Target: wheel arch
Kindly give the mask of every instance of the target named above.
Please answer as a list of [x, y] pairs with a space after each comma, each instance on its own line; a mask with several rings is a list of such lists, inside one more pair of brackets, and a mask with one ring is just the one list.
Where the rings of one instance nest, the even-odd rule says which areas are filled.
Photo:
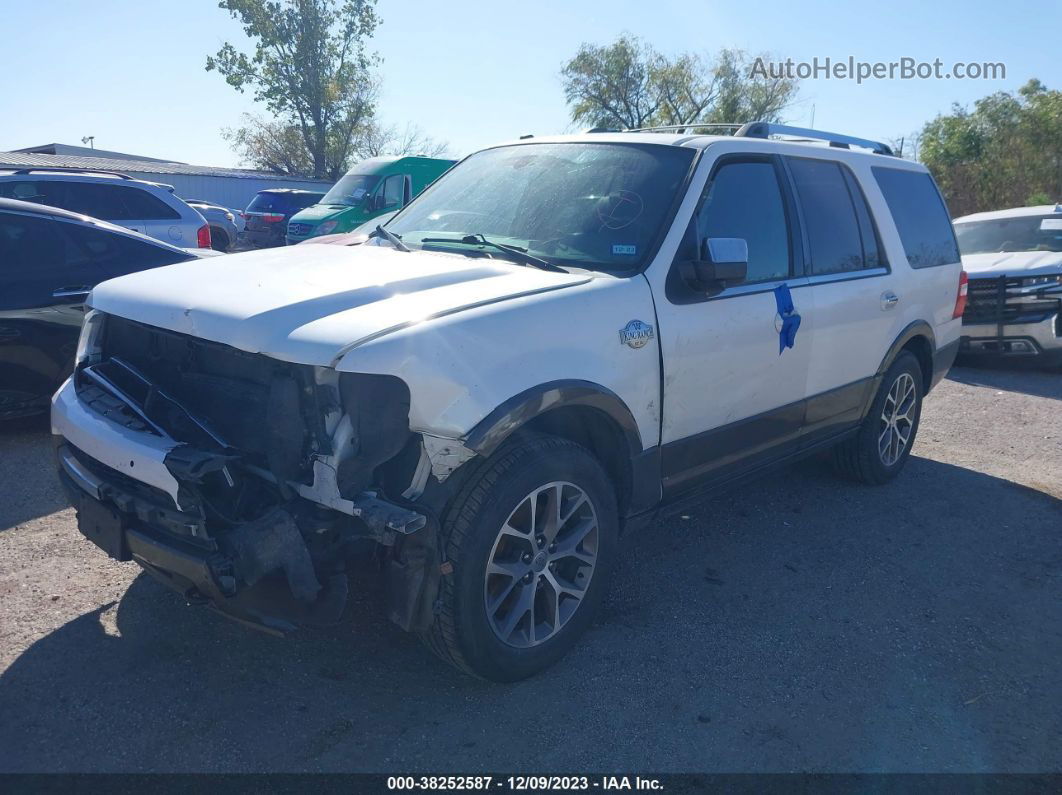
[[909, 351], [915, 356], [919, 363], [923, 378], [924, 393], [928, 393], [932, 383], [933, 369], [933, 357], [936, 349], [935, 335], [930, 325], [921, 319], [907, 325], [900, 333], [889, 348], [876, 373], [876, 382], [880, 380], [902, 351]]
[[564, 438], [584, 446], [598, 459], [616, 486], [621, 515], [638, 512], [659, 498], [659, 472], [654, 482], [652, 475], [653, 462], [658, 462], [657, 446], [646, 450], [633, 414], [617, 395], [603, 385], [581, 380], [564, 380], [541, 384], [509, 398], [479, 422], [465, 438], [465, 446], [482, 456], [489, 456], [507, 439], [520, 430], [544, 433]]
[[232, 240], [227, 230], [223, 227], [217, 224], [208, 224], [211, 234], [211, 239], [213, 242], [217, 238], [223, 239], [225, 242], [225, 250], [227, 251], [232, 244]]

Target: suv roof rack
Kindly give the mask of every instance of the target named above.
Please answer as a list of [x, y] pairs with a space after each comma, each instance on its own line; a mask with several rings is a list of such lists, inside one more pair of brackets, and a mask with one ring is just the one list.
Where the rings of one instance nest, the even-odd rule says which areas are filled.
[[749, 137], [766, 139], [773, 135], [781, 135], [810, 140], [828, 142], [831, 147], [849, 148], [853, 146], [869, 149], [878, 154], [894, 155], [892, 149], [886, 144], [881, 142], [813, 129], [794, 127], [780, 124], [760, 122], [750, 122], [743, 125], [734, 133], [735, 137]]
[[[719, 130], [722, 129], [737, 129], [748, 125], [743, 125], [743, 123], [691, 123], [687, 124], [668, 125], [626, 129], [622, 132], [656, 132], [683, 133], [701, 129]], [[596, 131], [596, 127], [595, 130], [589, 130], [588, 132]]]
[[[33, 167], [12, 168], [11, 173], [20, 175], [38, 172], [79, 173], [86, 174], [98, 174], [112, 176], [128, 180], [133, 180], [135, 179], [127, 174], [119, 172], [100, 169], [94, 169], [66, 166], [35, 166]], [[7, 171], [7, 168], [0, 166], [0, 170]]]
[[[810, 141], [826, 141], [831, 147], [846, 148], [857, 147], [869, 149], [878, 154], [894, 155], [892, 150], [886, 143], [824, 131], [765, 122], [748, 122], [744, 123], [699, 123], [668, 125], [626, 129], [621, 132], [693, 133], [698, 130], [708, 130], [712, 131], [733, 130], [733, 136], [766, 139], [772, 136], [787, 136]], [[619, 130], [601, 127], [587, 129], [586, 133], [601, 132], [619, 132]]]

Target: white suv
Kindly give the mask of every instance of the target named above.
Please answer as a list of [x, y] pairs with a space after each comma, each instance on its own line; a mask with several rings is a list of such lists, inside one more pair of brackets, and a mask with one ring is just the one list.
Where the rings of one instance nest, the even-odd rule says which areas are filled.
[[954, 223], [965, 271], [969, 274], [969, 298], [964, 315], [960, 353], [971, 357], [996, 356], [1028, 359], [1050, 365], [1062, 364], [1062, 205], [1047, 205], [979, 213], [955, 219]]
[[[132, 559], [185, 596], [272, 631], [335, 621], [346, 604], [348, 559], [369, 540], [383, 549], [389, 616], [461, 669], [498, 681], [525, 677], [556, 661], [589, 624], [603, 596], [622, 532], [710, 488], [829, 447], [841, 474], [879, 484], [896, 477], [912, 450], [923, 397], [949, 368], [958, 346], [963, 298], [959, 257], [947, 210], [928, 172], [870, 141], [755, 123], [729, 137], [639, 132], [530, 139], [487, 149], [466, 158], [359, 246], [299, 246], [240, 255], [222, 270], [191, 263], [116, 279], [95, 288], [75, 374], [54, 397], [52, 419], [62, 479], [79, 509], [80, 530], [118, 560]], [[831, 144], [770, 140], [777, 135], [815, 137]]]
[[40, 168], [0, 169], [0, 197], [44, 204], [110, 222], [173, 245], [186, 248], [211, 248], [210, 227], [201, 214], [175, 196], [171, 186], [134, 179], [124, 174], [67, 168]]

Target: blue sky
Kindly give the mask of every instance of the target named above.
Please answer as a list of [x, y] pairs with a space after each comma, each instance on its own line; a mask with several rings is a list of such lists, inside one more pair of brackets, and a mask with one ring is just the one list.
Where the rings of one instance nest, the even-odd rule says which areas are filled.
[[[582, 42], [607, 43], [623, 32], [637, 33], [663, 52], [696, 51], [710, 53], [727, 46], [802, 60], [822, 58], [892, 61], [907, 56], [926, 61], [1001, 61], [1007, 65], [1006, 80], [852, 81], [806, 80], [788, 118], [794, 124], [808, 124], [814, 106], [816, 127], [865, 137], [886, 138], [908, 133], [956, 102], [967, 104], [994, 90], [1013, 90], [1035, 75], [1053, 88], [1062, 88], [1062, 67], [1055, 41], [1062, 26], [1062, 3], [1025, 0], [926, 3], [903, 0], [875, 3], [685, 0], [599, 1], [379, 0], [383, 23], [370, 45], [383, 57], [381, 117], [391, 123], [413, 122], [460, 154], [525, 133], [550, 134], [570, 128], [558, 70]], [[6, 46], [0, 49], [0, 150], [53, 142], [79, 144], [82, 136], [94, 134], [97, 147], [208, 165], [238, 164], [219, 131], [239, 124], [241, 113], [256, 110], [248, 95], [237, 94], [215, 73], [204, 72], [204, 60], [227, 40], [239, 46], [246, 41], [241, 28], [210, 0], [41, 0], [5, 5]]]

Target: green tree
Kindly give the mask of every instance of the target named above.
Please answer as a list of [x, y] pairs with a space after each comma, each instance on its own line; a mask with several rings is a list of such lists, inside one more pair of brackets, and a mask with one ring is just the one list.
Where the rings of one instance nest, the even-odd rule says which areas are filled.
[[574, 57], [563, 66], [561, 73], [565, 95], [573, 122], [589, 125], [633, 129], [642, 127], [755, 121], [778, 121], [782, 112], [794, 100], [798, 87], [796, 80], [756, 73], [750, 68], [754, 60], [741, 50], [724, 49], [711, 58], [687, 52], [669, 58], [636, 37], [623, 35], [610, 45], [583, 44]]
[[949, 114], [939, 116], [927, 123], [922, 131], [919, 154], [940, 185], [954, 215], [1026, 205], [1032, 198], [1048, 198], [1046, 203], [1062, 199], [1062, 92], [1047, 89], [1039, 80], [1031, 80], [1015, 93], [998, 92], [977, 100], [972, 111], [956, 105]]
[[[255, 49], [250, 55], [227, 43], [213, 56], [207, 58], [206, 69], [218, 71], [237, 91], [253, 90], [255, 100], [263, 103], [276, 120], [248, 126], [232, 135], [238, 149], [261, 148], [266, 151], [282, 142], [288, 155], [276, 159], [283, 167], [303, 169], [315, 178], [337, 178], [344, 170], [353, 151], [357, 133], [372, 119], [377, 86], [372, 72], [378, 58], [366, 51], [365, 41], [371, 37], [379, 22], [375, 10], [375, 0], [220, 0], [219, 7], [241, 22]], [[292, 134], [301, 139], [307, 160], [292, 156]]]
[[[264, 118], [256, 115], [244, 114], [242, 127], [222, 130], [222, 136], [231, 144], [243, 163], [253, 168], [298, 176], [307, 176], [313, 173], [313, 162], [298, 125]], [[443, 155], [450, 149], [448, 143], [436, 140], [422, 131], [420, 127], [410, 122], [402, 129], [395, 125], [383, 125], [375, 118], [359, 126], [346, 149], [345, 158], [334, 152], [327, 157], [340, 164], [337, 174], [345, 173], [357, 160], [384, 155], [424, 155], [436, 158]]]

